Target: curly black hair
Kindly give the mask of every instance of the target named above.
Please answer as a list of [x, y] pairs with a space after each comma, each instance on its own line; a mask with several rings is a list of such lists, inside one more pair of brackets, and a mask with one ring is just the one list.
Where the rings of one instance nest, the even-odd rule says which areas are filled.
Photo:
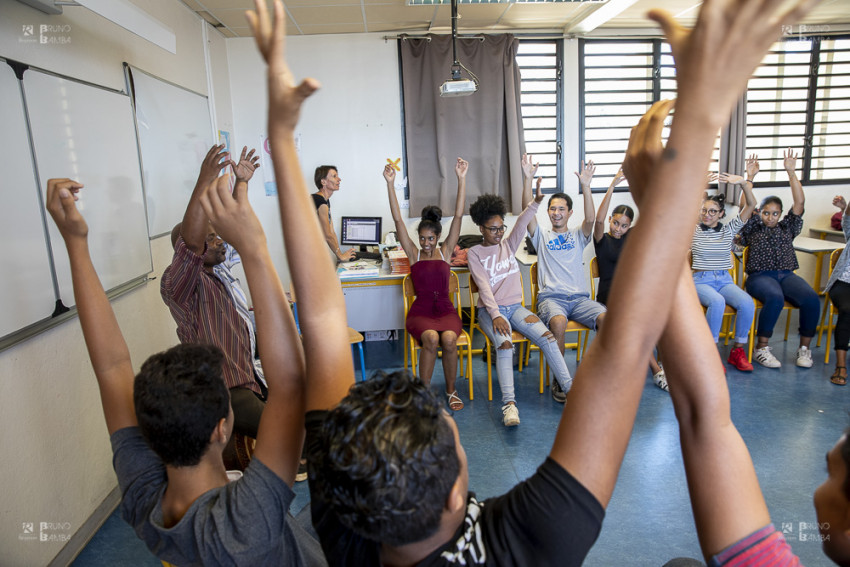
[[197, 465], [209, 446], [212, 433], [219, 421], [228, 417], [230, 409], [230, 396], [222, 376], [223, 353], [219, 348], [208, 345], [181, 344], [147, 358], [134, 382], [134, 405], [141, 432], [147, 443], [165, 464], [177, 467]]
[[503, 220], [507, 212], [507, 207], [505, 201], [499, 196], [492, 194], [486, 194], [478, 197], [474, 203], [470, 207], [470, 215], [474, 223], [478, 226], [483, 226], [488, 220], [494, 216], [500, 216]]
[[440, 208], [434, 205], [430, 205], [423, 208], [421, 216], [421, 220], [417, 228], [417, 233], [420, 233], [424, 230], [429, 230], [433, 231], [436, 237], [440, 236], [442, 229], [441, 220], [442, 216], [442, 212]]
[[389, 374], [379, 371], [370, 380], [356, 384], [342, 401], [328, 413], [322, 425], [320, 439], [311, 445], [307, 456], [311, 486], [342, 524], [365, 538], [395, 546], [417, 542], [433, 535], [438, 528], [447, 499], [460, 472], [460, 466], [454, 435], [442, 405], [428, 388], [408, 371], [397, 371]]

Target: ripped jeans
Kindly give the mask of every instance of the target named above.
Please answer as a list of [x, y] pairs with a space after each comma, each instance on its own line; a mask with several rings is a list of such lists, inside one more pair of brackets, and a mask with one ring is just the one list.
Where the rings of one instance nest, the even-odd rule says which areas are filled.
[[[506, 306], [499, 306], [500, 313], [508, 322], [511, 329], [519, 332], [540, 348], [558, 383], [564, 392], [568, 392], [572, 384], [572, 378], [554, 337], [544, 323], [533, 313], [518, 303]], [[496, 363], [497, 375], [502, 395], [502, 403], [515, 402], [514, 382], [512, 357], [513, 348], [503, 349], [499, 347], [506, 341], [511, 343], [511, 335], [497, 335], [488, 311], [482, 307], [477, 310], [479, 324], [495, 348], [497, 358]]]

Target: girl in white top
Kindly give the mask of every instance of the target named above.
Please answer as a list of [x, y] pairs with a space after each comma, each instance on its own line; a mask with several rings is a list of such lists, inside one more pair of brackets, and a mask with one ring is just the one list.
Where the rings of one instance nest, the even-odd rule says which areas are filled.
[[731, 251], [733, 238], [752, 214], [757, 204], [752, 192], [753, 179], [759, 168], [756, 156], [752, 154], [746, 161], [746, 178], [725, 173], [720, 176], [720, 181], [742, 185], [746, 203], [738, 216], [724, 225], [720, 221], [725, 215], [725, 199], [723, 193], [705, 197], [700, 212], [700, 221], [695, 228], [691, 245], [693, 277], [701, 304], [706, 307], [706, 317], [713, 337], [717, 342], [726, 304], [736, 309], [735, 338], [727, 362], [740, 371], [753, 371], [752, 366], [743, 347], [747, 342], [755, 311], [753, 299], [734, 282], [729, 272], [732, 268]]

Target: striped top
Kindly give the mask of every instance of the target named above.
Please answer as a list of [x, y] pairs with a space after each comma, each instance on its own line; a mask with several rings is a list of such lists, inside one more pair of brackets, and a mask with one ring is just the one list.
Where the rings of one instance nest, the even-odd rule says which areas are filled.
[[801, 567], [800, 559], [795, 556], [785, 538], [770, 524], [737, 542], [713, 557], [707, 567], [734, 567], [755, 566], [788, 567]]
[[260, 389], [254, 378], [250, 337], [246, 324], [238, 312], [224, 284], [214, 275], [204, 270], [203, 255], [193, 254], [180, 236], [176, 243], [172, 263], [164, 271], [161, 283], [161, 294], [177, 325], [177, 334], [182, 344], [209, 344], [220, 348], [224, 355], [222, 374], [228, 388], [243, 387], [261, 395]]
[[720, 230], [710, 229], [704, 231], [700, 224], [696, 225], [693, 235], [691, 247], [692, 255], [692, 269], [707, 271], [728, 270], [732, 268], [731, 255], [731, 250], [733, 238], [744, 225], [739, 215], [724, 225], [719, 223]]

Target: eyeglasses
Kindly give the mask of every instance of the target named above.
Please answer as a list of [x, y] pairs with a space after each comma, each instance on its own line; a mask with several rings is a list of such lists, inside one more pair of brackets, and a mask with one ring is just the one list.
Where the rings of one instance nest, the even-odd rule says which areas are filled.
[[781, 214], [781, 211], [763, 211], [760, 213], [764, 216], [768, 216], [777, 217]]
[[714, 216], [720, 213], [720, 210], [716, 209], [710, 209], [702, 208], [699, 212], [704, 215]]
[[484, 226], [483, 228], [489, 231], [491, 235], [500, 234], [504, 233], [506, 231], [507, 227], [504, 225], [497, 227], [492, 227]]

